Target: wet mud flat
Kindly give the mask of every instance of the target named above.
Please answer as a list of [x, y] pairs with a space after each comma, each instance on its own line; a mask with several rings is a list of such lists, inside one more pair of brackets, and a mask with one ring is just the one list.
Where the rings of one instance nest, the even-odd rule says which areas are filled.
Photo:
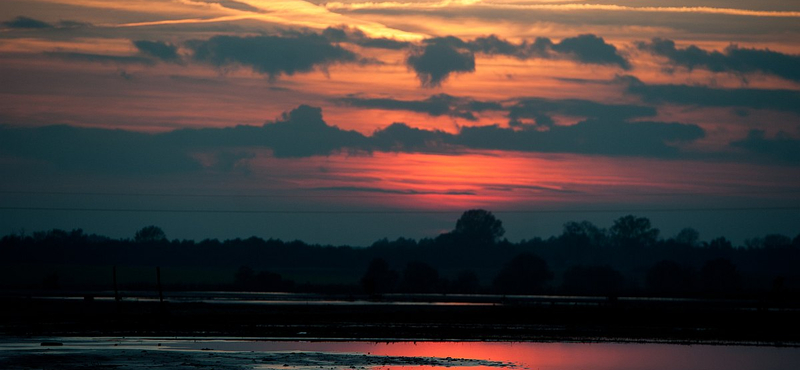
[[19, 297], [3, 297], [0, 301], [0, 335], [18, 337], [41, 336], [237, 337], [310, 340], [452, 340], [531, 341], [646, 341], [688, 343], [731, 343], [779, 346], [796, 346], [800, 341], [800, 310], [789, 308], [778, 309], [753, 307], [727, 303], [689, 302], [672, 303], [643, 301], [594, 305], [537, 303], [533, 304], [469, 305], [415, 305], [411, 304], [343, 305], [308, 304], [255, 305], [232, 302], [223, 304], [174, 302], [57, 300]]

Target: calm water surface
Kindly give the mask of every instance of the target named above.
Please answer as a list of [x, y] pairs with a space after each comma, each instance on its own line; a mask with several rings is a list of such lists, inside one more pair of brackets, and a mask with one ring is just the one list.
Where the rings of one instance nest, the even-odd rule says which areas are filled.
[[[296, 359], [308, 356], [307, 352], [339, 354], [401, 357], [470, 359], [512, 364], [507, 368], [546, 370], [800, 370], [800, 348], [708, 345], [593, 343], [466, 342], [328, 342], [270, 341], [206, 339], [143, 338], [48, 338], [47, 340], [63, 342], [63, 346], [52, 348], [53, 351], [73, 351], [64, 353], [84, 353], [102, 351], [111, 357], [120, 350], [148, 350], [187, 353], [253, 356], [280, 353], [289, 354]], [[503, 366], [477, 363], [473, 366], [420, 366], [376, 366], [346, 363], [347, 356], [344, 361], [328, 369], [348, 369], [352, 367], [368, 370], [402, 369], [407, 370], [497, 370]], [[41, 338], [33, 338], [17, 341], [0, 339], [0, 358], [9, 351], [42, 351]], [[307, 363], [302, 366], [284, 365], [291, 370], [309, 368]]]
[[445, 357], [478, 359], [514, 363], [520, 368], [546, 370], [735, 370], [741, 369], [780, 370], [800, 370], [800, 348], [739, 346], [702, 345], [593, 343], [521, 343], [499, 342], [400, 342], [380, 343], [358, 342], [270, 342], [248, 341], [211, 341], [199, 343], [182, 342], [169, 344], [175, 348], [207, 348], [226, 351], [313, 351], [347, 353], [359, 353], [386, 356]]

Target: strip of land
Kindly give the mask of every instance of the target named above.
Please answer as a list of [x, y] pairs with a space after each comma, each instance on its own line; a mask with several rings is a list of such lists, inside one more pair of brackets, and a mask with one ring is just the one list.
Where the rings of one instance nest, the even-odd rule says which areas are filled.
[[684, 343], [723, 343], [792, 346], [800, 344], [800, 311], [795, 307], [768, 305], [757, 302], [676, 300], [662, 301], [607, 299], [586, 302], [564, 299], [508, 300], [504, 302], [474, 305], [424, 304], [417, 302], [381, 302], [377, 304], [327, 304], [323, 302], [284, 302], [280, 304], [250, 304], [233, 301], [225, 303], [159, 301], [72, 300], [8, 296], [0, 298], [0, 335], [20, 337], [31, 336], [78, 336], [231, 337], [274, 338], [293, 340], [497, 340], [520, 341], [648, 341]]

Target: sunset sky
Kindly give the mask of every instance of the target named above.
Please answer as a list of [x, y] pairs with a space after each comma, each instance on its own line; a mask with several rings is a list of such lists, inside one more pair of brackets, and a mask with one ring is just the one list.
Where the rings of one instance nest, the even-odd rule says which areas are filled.
[[703, 240], [725, 235], [737, 243], [773, 232], [796, 236], [800, 228], [800, 2], [785, 0], [453, 0], [449, 1], [197, 0], [4, 0], [0, 2], [0, 224], [0, 233], [74, 228], [115, 237], [131, 237], [141, 226], [160, 225], [170, 238], [229, 238], [254, 236], [321, 243], [367, 245], [382, 237], [432, 237], [452, 229], [460, 213], [471, 208], [486, 208], [501, 218], [512, 241], [560, 234], [563, 222], [589, 220], [604, 228], [627, 213], [647, 217], [669, 238], [685, 227], [695, 227]]

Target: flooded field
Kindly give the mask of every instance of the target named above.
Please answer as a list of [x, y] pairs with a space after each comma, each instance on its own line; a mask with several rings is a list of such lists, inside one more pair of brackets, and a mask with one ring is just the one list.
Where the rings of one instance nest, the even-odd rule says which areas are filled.
[[151, 368], [166, 369], [194, 369], [198, 368], [231, 369], [428, 369], [498, 369], [502, 368], [548, 370], [721, 370], [753, 369], [768, 370], [794, 370], [800, 362], [800, 348], [744, 346], [606, 343], [461, 342], [362, 342], [282, 341], [152, 338], [6, 338], [0, 341], [0, 369], [35, 369], [48, 368], [71, 369], [100, 368], [131, 369]]

